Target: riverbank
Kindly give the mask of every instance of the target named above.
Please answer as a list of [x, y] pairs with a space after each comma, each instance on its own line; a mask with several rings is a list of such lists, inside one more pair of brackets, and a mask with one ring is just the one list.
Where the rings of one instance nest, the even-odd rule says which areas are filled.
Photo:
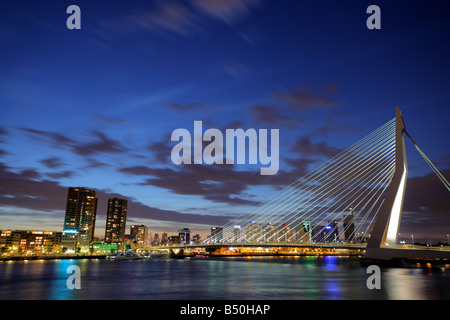
[[[267, 256], [288, 257], [292, 257], [296, 256], [300, 257], [307, 256], [361, 256], [361, 253], [353, 252], [348, 253], [338, 252], [340, 253], [332, 252], [312, 252], [304, 253], [306, 252], [299, 253], [281, 252], [265, 253], [249, 252], [244, 253], [222, 254], [203, 254], [195, 255], [191, 253], [178, 256], [174, 256], [170, 258], [182, 258], [201, 257], [205, 258], [212, 257], [210, 258], [223, 257], [260, 257]], [[40, 256], [37, 255], [33, 256], [19, 256], [1, 257], [0, 261], [19, 261], [42, 260], [71, 260], [90, 259], [88, 260], [97, 259], [106, 259], [108, 255], [50, 255]]]
[[0, 261], [17, 261], [42, 260], [63, 260], [84, 259], [106, 259], [106, 255], [51, 255], [49, 256], [18, 256], [4, 257], [0, 258]]

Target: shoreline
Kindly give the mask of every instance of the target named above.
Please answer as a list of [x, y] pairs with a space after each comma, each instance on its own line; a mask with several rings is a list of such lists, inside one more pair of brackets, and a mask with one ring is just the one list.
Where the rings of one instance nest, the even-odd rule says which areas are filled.
[[91, 260], [96, 259], [106, 259], [107, 255], [92, 255], [86, 256], [82, 255], [76, 256], [70, 256], [64, 255], [66, 256], [22, 256], [4, 257], [0, 258], [0, 262], [14, 261], [43, 260], [78, 260], [87, 259]]
[[[229, 257], [307, 257], [314, 256], [312, 257], [321, 256], [350, 256], [357, 257], [362, 255], [358, 253], [289, 253], [275, 253], [271, 254], [263, 253], [265, 254], [253, 253], [240, 253], [238, 254], [226, 254], [196, 255], [187, 255], [180, 257], [170, 257], [170, 259], [189, 258], [206, 258]], [[103, 260], [107, 259], [107, 255], [87, 255], [71, 256], [65, 255], [63, 256], [24, 256], [4, 257], [0, 258], [0, 262], [15, 261], [25, 261], [48, 260], [81, 260], [85, 259], [92, 260], [98, 259]], [[158, 259], [156, 258], [149, 258], [152, 259]]]

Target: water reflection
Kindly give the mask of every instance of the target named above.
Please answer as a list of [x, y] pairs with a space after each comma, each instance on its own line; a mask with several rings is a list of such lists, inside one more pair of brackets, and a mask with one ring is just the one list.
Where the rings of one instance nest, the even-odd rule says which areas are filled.
[[[110, 261], [104, 260], [70, 260], [6, 262], [0, 263], [0, 299], [65, 299], [222, 299], [283, 299], [287, 300], [298, 299], [449, 299], [450, 269], [382, 269], [381, 278], [382, 290], [369, 290], [366, 285], [367, 276], [365, 268], [361, 268], [357, 258], [339, 257], [274, 257], [268, 258], [256, 257], [251, 259], [234, 258], [178, 260], [162, 259]], [[68, 289], [66, 283], [68, 277], [67, 268], [74, 264], [80, 267], [81, 275], [81, 289]]]

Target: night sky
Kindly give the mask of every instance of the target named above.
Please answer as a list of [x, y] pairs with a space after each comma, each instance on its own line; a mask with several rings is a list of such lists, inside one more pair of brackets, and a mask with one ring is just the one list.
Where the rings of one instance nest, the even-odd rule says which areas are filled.
[[[121, 197], [129, 200], [127, 224], [145, 224], [151, 232], [175, 233], [178, 228], [190, 227], [194, 233], [209, 234], [210, 227], [223, 225], [231, 217], [245, 212], [395, 117], [395, 105], [401, 109], [409, 133], [446, 178], [450, 178], [449, 122], [450, 118], [450, 1], [366, 1], [230, 0], [140, 1], [41, 1], [1, 0], [0, 6], [0, 229], [32, 229], [62, 231], [68, 186], [83, 186], [96, 190], [99, 202], [95, 235], [103, 238], [108, 197]], [[215, 127], [223, 132], [228, 128], [280, 129], [280, 164], [278, 174], [270, 176], [260, 175], [260, 165], [176, 165], [171, 162], [172, 132], [182, 127], [192, 132], [195, 120], [202, 121], [204, 130]], [[450, 230], [450, 198], [448, 192], [410, 143], [406, 140], [409, 170], [401, 233], [405, 237], [445, 239]], [[66, 8], [73, 3], [81, 8], [81, 29], [68, 30]], [[381, 10], [381, 29], [369, 30], [366, 25], [368, 5], [377, 4]]]

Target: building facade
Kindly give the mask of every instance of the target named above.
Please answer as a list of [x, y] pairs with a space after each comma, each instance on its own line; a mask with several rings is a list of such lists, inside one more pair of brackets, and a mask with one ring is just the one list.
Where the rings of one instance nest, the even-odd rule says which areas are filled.
[[56, 253], [60, 252], [61, 244], [62, 232], [45, 231], [35, 230], [0, 230], [0, 248], [3, 254], [41, 254]]
[[136, 247], [140, 247], [149, 245], [150, 243], [148, 228], [147, 226], [143, 225], [131, 225], [130, 228], [130, 234], [136, 245]]
[[107, 215], [105, 233], [105, 244], [123, 244], [125, 239], [125, 233], [127, 213], [127, 207], [128, 201], [124, 199], [115, 198], [111, 198], [108, 200]]
[[87, 247], [92, 243], [94, 236], [98, 199], [96, 197], [96, 191], [80, 187], [69, 187], [67, 196], [65, 217], [64, 222], [62, 244], [74, 250], [80, 247]]

